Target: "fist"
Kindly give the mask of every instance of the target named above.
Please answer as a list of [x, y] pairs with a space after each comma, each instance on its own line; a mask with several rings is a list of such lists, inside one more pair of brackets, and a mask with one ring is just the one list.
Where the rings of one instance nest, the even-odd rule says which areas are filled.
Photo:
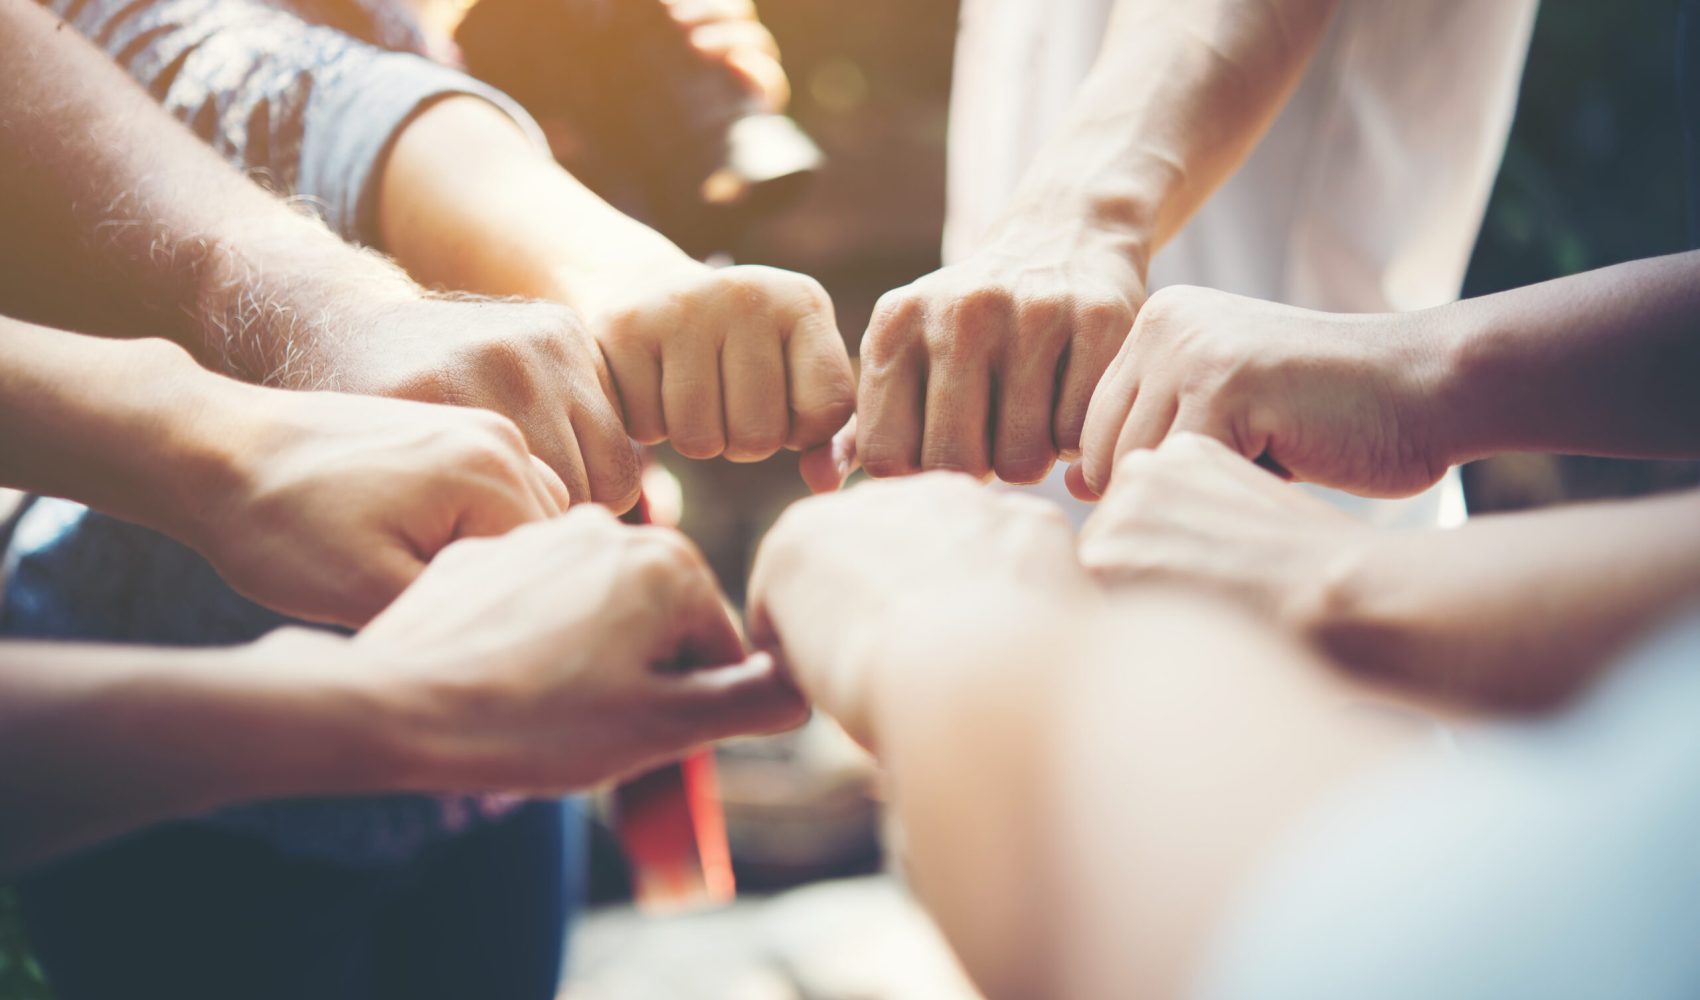
[[737, 462], [761, 461], [783, 448], [804, 451], [828, 444], [854, 408], [853, 374], [828, 296], [813, 278], [758, 265], [715, 269], [685, 259], [668, 271], [637, 274], [628, 286], [606, 288], [587, 309], [592, 330], [608, 361], [630, 435], [644, 445], [668, 441], [684, 456], [701, 460], [721, 456]]
[[1013, 585], [1059, 595], [1091, 586], [1075, 555], [1073, 535], [1058, 509], [1042, 500], [987, 489], [966, 476], [938, 473], [897, 482], [865, 484], [843, 493], [817, 497], [792, 505], [766, 537], [757, 555], [750, 585], [749, 627], [752, 644], [779, 652], [810, 696], [867, 745], [868, 696], [880, 658], [873, 650], [902, 614], [926, 614], [943, 602], [971, 601], [983, 586], [1006, 592]]
[[336, 346], [334, 385], [347, 391], [484, 409], [503, 415], [519, 428], [528, 447], [559, 476], [572, 503], [595, 502], [622, 512], [636, 502], [640, 487], [640, 466], [618, 412], [615, 391], [598, 348], [575, 313], [563, 306], [541, 302], [427, 298], [369, 305], [371, 315], [355, 327], [361, 333]]
[[1085, 499], [1100, 495], [1110, 484], [1112, 466], [1130, 451], [1155, 448], [1171, 435], [1190, 432], [1214, 438], [1244, 458], [1264, 460], [1293, 478], [1369, 496], [1396, 497], [1417, 494], [1443, 476], [1449, 463], [1432, 436], [1440, 417], [1430, 404], [1442, 379], [1441, 353], [1420, 314], [1364, 315], [1313, 312], [1201, 288], [1170, 287], [1152, 296], [1093, 398], [1084, 433], [1082, 466], [1070, 473], [1070, 488]]
[[1131, 263], [1116, 255], [1071, 254], [1065, 247], [1048, 254], [1043, 246], [1022, 245], [1015, 251], [989, 250], [887, 294], [879, 303], [861, 346], [862, 370], [856, 449], [864, 469], [877, 478], [928, 470], [951, 470], [983, 479], [993, 474], [1010, 483], [1030, 483], [1043, 479], [1057, 458], [1076, 455], [1091, 393], [1130, 328], [1143, 293], [1143, 281]]
[[511, 420], [488, 411], [332, 393], [261, 389], [229, 383], [224, 396], [231, 403], [216, 419], [227, 461], [203, 515], [188, 529], [186, 541], [203, 554], [234, 588], [255, 601], [296, 617], [349, 626], [364, 624], [409, 585], [437, 552], [459, 538], [502, 533], [518, 525], [558, 514], [569, 502], [568, 492], [554, 472], [528, 452], [524, 437]]
[[417, 583], [354, 640], [392, 670], [415, 697], [420, 741], [435, 748], [427, 771], [410, 783], [429, 790], [507, 790], [552, 795], [591, 786], [657, 765], [721, 737], [785, 730], [803, 722], [807, 710], [800, 696], [768, 655], [746, 657], [740, 636], [708, 568], [690, 542], [668, 529], [625, 526], [597, 507], [585, 507], [499, 538], [460, 542], [441, 553]]
[[1296, 626], [1312, 612], [1351, 557], [1375, 535], [1375, 530], [1257, 467], [1218, 442], [1195, 434], [1176, 434], [1155, 450], [1132, 451], [1119, 461], [1109, 491], [1080, 534], [1080, 561], [1105, 583], [1167, 583], [1222, 593], [1281, 623]]

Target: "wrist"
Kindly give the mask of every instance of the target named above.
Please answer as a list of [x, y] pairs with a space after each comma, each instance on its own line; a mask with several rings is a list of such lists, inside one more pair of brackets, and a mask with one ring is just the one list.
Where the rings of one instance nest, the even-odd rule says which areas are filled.
[[[1291, 588], [1276, 614], [1277, 625], [1340, 663], [1374, 678], [1398, 673], [1399, 652], [1409, 642], [1412, 616], [1400, 606], [1404, 600], [1395, 586], [1403, 575], [1385, 573], [1397, 541], [1391, 532], [1366, 527], [1359, 530], [1357, 537], [1335, 548], [1308, 582]], [[1387, 588], [1391, 580], [1396, 589]]]
[[527, 295], [567, 304], [593, 324], [608, 313], [648, 300], [665, 290], [688, 284], [710, 271], [709, 266], [689, 256], [664, 237], [634, 221], [628, 221], [632, 230], [599, 243], [601, 252], [593, 257], [570, 253], [557, 255], [544, 271], [541, 285]]
[[106, 411], [105, 429], [95, 428], [87, 464], [106, 471], [86, 491], [72, 497], [100, 510], [162, 532], [196, 548], [197, 534], [190, 528], [225, 499], [238, 450], [227, 438], [244, 408], [230, 397], [246, 387], [201, 368], [183, 349], [170, 342], [152, 339], [109, 343], [97, 363], [112, 370], [102, 383], [135, 387]]
[[1487, 457], [1500, 450], [1499, 416], [1491, 412], [1493, 401], [1524, 380], [1513, 366], [1508, 368], [1496, 354], [1488, 318], [1470, 303], [1461, 301], [1411, 314], [1410, 321], [1420, 323], [1432, 365], [1430, 405], [1426, 416], [1438, 457], [1447, 467]]
[[1071, 270], [1091, 272], [1126, 297], [1133, 309], [1143, 304], [1146, 294], [1151, 245], [1145, 230], [1063, 210], [1047, 213], [1015, 212], [998, 225], [986, 243], [987, 251], [1021, 261], [1064, 261]]
[[287, 762], [281, 794], [300, 795], [366, 794], [415, 790], [419, 768], [395, 694], [400, 674], [379, 663], [347, 636], [312, 628], [290, 626], [278, 629], [239, 651], [245, 669], [238, 673], [245, 694], [293, 719], [281, 730], [288, 746], [279, 753]]

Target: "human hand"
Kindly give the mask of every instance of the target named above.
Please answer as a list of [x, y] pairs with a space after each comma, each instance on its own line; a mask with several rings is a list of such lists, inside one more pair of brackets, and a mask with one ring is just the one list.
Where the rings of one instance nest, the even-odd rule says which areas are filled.
[[572, 310], [553, 303], [409, 296], [346, 306], [336, 314], [350, 331], [321, 349], [332, 386], [351, 392], [484, 409], [503, 415], [519, 427], [532, 452], [558, 474], [572, 503], [592, 501], [622, 512], [635, 503], [640, 490], [640, 465], [618, 413], [615, 391], [597, 346]]
[[668, 529], [624, 526], [603, 510], [588, 506], [496, 539], [460, 542], [443, 551], [416, 584], [354, 639], [355, 648], [372, 654], [403, 683], [404, 715], [416, 723], [409, 736], [429, 749], [412, 784], [423, 790], [504, 790], [550, 795], [580, 789], [657, 765], [721, 737], [792, 729], [807, 717], [806, 705], [769, 655], [745, 656], [742, 640], [704, 561], [684, 537]]
[[762, 542], [752, 573], [747, 618], [752, 646], [778, 652], [807, 694], [865, 745], [871, 745], [871, 701], [882, 659], [874, 648], [900, 631], [906, 615], [930, 621], [944, 608], [1010, 592], [1035, 595], [1028, 608], [1040, 601], [1066, 601], [1092, 588], [1075, 555], [1072, 533], [1058, 509], [1042, 500], [983, 488], [964, 475], [932, 474], [898, 482], [865, 484], [843, 493], [812, 498], [791, 506]]
[[687, 32], [691, 46], [706, 59], [723, 63], [734, 72], [768, 112], [779, 113], [784, 111], [790, 96], [789, 80], [781, 65], [778, 47], [772, 35], [761, 22], [751, 0], [661, 0], [674, 21]]
[[855, 450], [869, 475], [884, 477], [937, 469], [960, 471], [982, 479], [993, 473], [1011, 483], [1040, 481], [1058, 457], [1075, 457], [1093, 388], [1130, 329], [1144, 295], [1143, 266], [1127, 250], [1093, 234], [1028, 231], [1011, 235], [963, 262], [942, 269], [882, 297], [861, 345], [862, 368]]
[[649, 266], [633, 266], [577, 297], [613, 375], [629, 434], [644, 445], [669, 440], [682, 455], [699, 460], [723, 455], [736, 463], [766, 459], [782, 447], [805, 452], [825, 446], [848, 419], [854, 407], [853, 373], [829, 298], [816, 280], [790, 272], [756, 265], [714, 269], [674, 251]]
[[512, 421], [488, 411], [332, 393], [260, 389], [230, 382], [215, 396], [222, 401], [199, 414], [204, 439], [217, 442], [217, 473], [175, 508], [173, 534], [205, 556], [234, 589], [258, 602], [295, 617], [348, 626], [365, 624], [414, 580], [437, 552], [458, 538], [500, 534], [520, 524], [558, 514], [569, 501], [559, 477], [527, 451], [524, 439]]
[[1104, 492], [1116, 461], [1133, 450], [1155, 448], [1169, 435], [1193, 431], [1214, 438], [1247, 459], [1265, 459], [1293, 478], [1369, 496], [1392, 497], [1412, 495], [1437, 482], [1451, 463], [1438, 433], [1446, 416], [1432, 403], [1441, 380], [1442, 352], [1421, 314], [1334, 314], [1309, 311], [1201, 288], [1173, 287], [1161, 290], [1144, 305], [1130, 335], [1098, 388], [1085, 422], [1082, 463], [1069, 473], [1070, 490], [1087, 500]]
[[1212, 438], [1186, 433], [1170, 436], [1158, 449], [1129, 452], [1120, 459], [1105, 499], [1080, 533], [1080, 561], [1100, 579], [1110, 583], [1168, 582], [1225, 593], [1279, 622], [1302, 630], [1318, 610], [1343, 566], [1377, 536], [1376, 530], [1255, 466]]

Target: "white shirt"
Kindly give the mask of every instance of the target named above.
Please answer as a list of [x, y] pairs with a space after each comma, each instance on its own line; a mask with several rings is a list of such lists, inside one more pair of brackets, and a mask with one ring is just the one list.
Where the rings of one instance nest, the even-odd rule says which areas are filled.
[[[1153, 259], [1151, 288], [1178, 283], [1203, 285], [1304, 307], [1340, 311], [1405, 311], [1456, 299], [1505, 146], [1537, 0], [1342, 0], [1331, 27], [1294, 95], [1248, 160]], [[963, 0], [951, 110], [945, 260], [969, 254], [1000, 217], [1036, 150], [1059, 120], [1097, 57], [1116, 0]], [[1383, 523], [1432, 524], [1462, 517], [1456, 476], [1409, 502], [1365, 501], [1330, 492], [1329, 499]], [[1057, 481], [1046, 495], [1066, 497]]]

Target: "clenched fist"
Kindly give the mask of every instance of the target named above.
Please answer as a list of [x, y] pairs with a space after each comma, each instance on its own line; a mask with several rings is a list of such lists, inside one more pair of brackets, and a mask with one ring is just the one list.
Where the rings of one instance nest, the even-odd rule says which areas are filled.
[[927, 470], [959, 471], [982, 479], [992, 474], [1014, 484], [1041, 480], [1058, 458], [1072, 459], [1077, 453], [1092, 391], [1130, 329], [1144, 295], [1142, 271], [1131, 257], [1090, 237], [1049, 234], [1013, 238], [887, 294], [879, 303], [861, 347], [862, 367], [856, 451], [868, 474], [881, 478]]
[[1293, 478], [1368, 496], [1397, 497], [1415, 494], [1439, 480], [1452, 462], [1443, 438], [1448, 407], [1438, 401], [1445, 378], [1445, 353], [1425, 314], [1333, 314], [1304, 310], [1201, 288], [1171, 286], [1152, 296], [1093, 398], [1083, 440], [1083, 463], [1069, 475], [1072, 491], [1088, 499], [1109, 487], [1113, 465], [1130, 451], [1155, 448], [1171, 435], [1192, 432], [1213, 438], [1247, 459], [1262, 459]]
[[659, 764], [719, 738], [789, 729], [806, 719], [807, 709], [796, 690], [767, 654], [748, 656], [707, 564], [685, 538], [667, 529], [625, 526], [597, 507], [583, 507], [549, 522], [523, 527], [502, 538], [461, 542], [444, 550], [415, 585], [354, 639], [355, 648], [374, 657], [373, 671], [391, 670], [410, 699], [411, 742], [434, 748], [405, 783], [423, 790], [505, 790], [548, 795], [581, 789]]
[[782, 448], [805, 452], [826, 445], [849, 418], [854, 406], [853, 374], [829, 298], [816, 280], [770, 267], [741, 266], [715, 270], [680, 255], [664, 266], [637, 270], [581, 300], [591, 332], [604, 352], [621, 403], [628, 433], [644, 445], [668, 440], [685, 457], [700, 459], [722, 456], [740, 462], [760, 461]]

